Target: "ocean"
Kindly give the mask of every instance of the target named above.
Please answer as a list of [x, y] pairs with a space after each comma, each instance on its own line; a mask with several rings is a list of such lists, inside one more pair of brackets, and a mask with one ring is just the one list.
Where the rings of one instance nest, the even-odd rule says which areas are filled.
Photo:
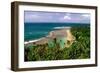
[[48, 35], [50, 31], [55, 30], [55, 28], [59, 27], [57, 28], [64, 27], [85, 27], [90, 26], [90, 24], [76, 23], [24, 23], [24, 41], [28, 41], [38, 39], [44, 37]]

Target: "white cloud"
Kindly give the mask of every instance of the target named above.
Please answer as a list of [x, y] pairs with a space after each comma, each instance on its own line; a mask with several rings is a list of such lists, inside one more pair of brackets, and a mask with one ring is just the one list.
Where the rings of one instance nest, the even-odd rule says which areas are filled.
[[63, 19], [70, 20], [71, 18], [71, 14], [70, 13], [66, 13], [66, 14]]
[[88, 14], [83, 14], [82, 17], [89, 18], [91, 16]]
[[41, 17], [40, 16], [35, 14], [36, 15], [28, 14], [30, 15], [26, 15], [25, 18], [25, 22], [32, 22], [32, 21], [37, 19]]
[[39, 15], [29, 15], [30, 18], [39, 18]]
[[64, 19], [66, 19], [70, 20], [72, 18], [69, 16], [64, 16]]

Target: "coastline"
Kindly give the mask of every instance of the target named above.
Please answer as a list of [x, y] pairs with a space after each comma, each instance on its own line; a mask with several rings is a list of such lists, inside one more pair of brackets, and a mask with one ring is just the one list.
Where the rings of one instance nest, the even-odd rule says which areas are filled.
[[[45, 39], [44, 41], [44, 39], [39, 40], [39, 39], [28, 41], [27, 42], [31, 43], [29, 44], [24, 45], [25, 52], [24, 56], [25, 54], [24, 59], [25, 57], [24, 61], [38, 61], [42, 60], [40, 61], [49, 60], [58, 60], [58, 59], [60, 60], [69, 59], [67, 60], [72, 59], [85, 59], [90, 58], [90, 28], [88, 27], [84, 28], [86, 27], [74, 28], [72, 26], [71, 30], [58, 30], [50, 31], [46, 37], [45, 35], [46, 40], [49, 39], [47, 44], [44, 44]], [[58, 38], [54, 39], [56, 38], [53, 39], [53, 37], [57, 36], [56, 37]], [[66, 34], [65, 36], [62, 34]], [[50, 36], [51, 33], [51, 38]], [[78, 38], [81, 37], [83, 38]], [[41, 44], [36, 44], [39, 43]]]
[[25, 45], [29, 44], [33, 44], [31, 43], [36, 44], [43, 44], [48, 43], [48, 40], [53, 39], [58, 37], [62, 37], [71, 38], [71, 36], [69, 37], [66, 36], [71, 35], [71, 30], [70, 32], [71, 28], [72, 27], [56, 27], [56, 30], [50, 31], [48, 35], [39, 39], [38, 39], [27, 41], [24, 42]]
[[32, 43], [37, 42], [45, 38], [46, 37], [41, 37], [43, 38], [32, 40], [23, 42], [25, 43], [23, 44], [28, 44]]

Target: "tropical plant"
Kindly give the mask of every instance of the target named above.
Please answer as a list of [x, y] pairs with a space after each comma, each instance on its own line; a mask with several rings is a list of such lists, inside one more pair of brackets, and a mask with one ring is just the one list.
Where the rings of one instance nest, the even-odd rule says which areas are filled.
[[56, 37], [51, 44], [46, 43], [46, 44], [41, 45], [37, 45], [31, 44], [27, 46], [26, 44], [25, 47], [25, 61], [37, 61], [52, 60], [62, 60], [67, 59], [65, 60], [69, 59], [67, 60], [72, 59], [85, 59], [90, 58], [90, 27], [76, 27], [75, 29], [75, 27], [71, 29], [72, 34], [74, 35], [76, 39], [74, 43], [69, 47], [66, 47], [61, 50], [59, 45], [60, 44], [56, 42]]

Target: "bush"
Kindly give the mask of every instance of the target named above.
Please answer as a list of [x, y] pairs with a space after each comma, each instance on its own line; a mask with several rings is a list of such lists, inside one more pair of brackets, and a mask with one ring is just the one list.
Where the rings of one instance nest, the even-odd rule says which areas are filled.
[[67, 60], [72, 59], [85, 59], [90, 58], [90, 27], [78, 27], [76, 28], [72, 28], [71, 31], [72, 33], [76, 38], [75, 42], [69, 47], [67, 48], [65, 48], [61, 50], [59, 45], [56, 41], [55, 43], [55, 38], [53, 43], [55, 44], [52, 44], [54, 47], [51, 46], [50, 48], [50, 44], [38, 45], [35, 46], [31, 44], [32, 45], [26, 46], [25, 44], [25, 61], [37, 61], [52, 60], [62, 60], [67, 59], [65, 60], [69, 59]]

